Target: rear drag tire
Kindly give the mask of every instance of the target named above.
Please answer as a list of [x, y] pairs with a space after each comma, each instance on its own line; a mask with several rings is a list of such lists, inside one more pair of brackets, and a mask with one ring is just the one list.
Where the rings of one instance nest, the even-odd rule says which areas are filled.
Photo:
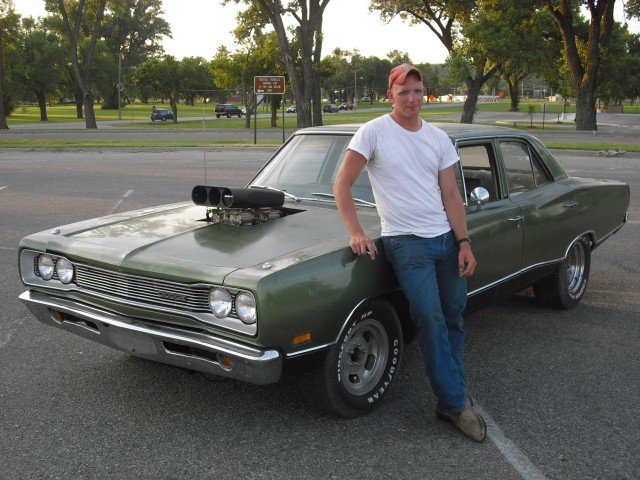
[[534, 292], [537, 300], [543, 305], [554, 308], [569, 309], [575, 308], [583, 298], [587, 287], [590, 270], [591, 252], [590, 243], [586, 237], [582, 237], [574, 242], [571, 246], [566, 257], [555, 272], [551, 275], [541, 280], [534, 285]]

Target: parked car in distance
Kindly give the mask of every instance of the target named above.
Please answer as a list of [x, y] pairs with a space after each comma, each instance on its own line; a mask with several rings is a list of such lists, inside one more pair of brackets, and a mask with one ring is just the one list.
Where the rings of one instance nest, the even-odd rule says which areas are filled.
[[174, 118], [173, 113], [171, 110], [165, 109], [157, 109], [151, 113], [151, 117], [150, 117], [152, 121], [161, 120], [159, 121], [173, 120]]
[[221, 117], [221, 116], [225, 116], [229, 118], [233, 116], [238, 116], [238, 118], [241, 118], [244, 112], [237, 106], [233, 104], [219, 104], [215, 106], [214, 111], [217, 119]]
[[[190, 201], [94, 218], [27, 236], [19, 243], [19, 271], [25, 290], [19, 297], [40, 322], [142, 358], [200, 372], [258, 384], [277, 383], [288, 365], [304, 379], [299, 386], [312, 404], [339, 416], [354, 417], [370, 411], [386, 398], [400, 370], [404, 344], [413, 337], [407, 302], [384, 255], [379, 218], [366, 171], [355, 181], [352, 191], [365, 233], [375, 240], [379, 254], [373, 262], [368, 256], [354, 256], [333, 196], [333, 181], [357, 125], [300, 129], [290, 137], [245, 188], [226, 187], [222, 178], [213, 185], [194, 186]], [[573, 309], [583, 299], [589, 278], [592, 252], [625, 224], [630, 197], [629, 185], [621, 182], [571, 177], [537, 138], [509, 128], [441, 123], [461, 155], [456, 171], [478, 267], [468, 282], [469, 308], [477, 308], [530, 286], [543, 306]]]
[[367, 96], [363, 96], [360, 100], [360, 102], [370, 102], [371, 100], [371, 98]]
[[322, 109], [323, 113], [334, 113], [339, 111], [339, 109], [337, 105], [335, 104], [324, 104]]
[[296, 113], [296, 107], [295, 105], [291, 105], [286, 109], [286, 113]]
[[339, 106], [339, 110], [353, 110], [354, 107], [352, 103], [350, 102], [346, 102], [348, 103], [341, 103]]

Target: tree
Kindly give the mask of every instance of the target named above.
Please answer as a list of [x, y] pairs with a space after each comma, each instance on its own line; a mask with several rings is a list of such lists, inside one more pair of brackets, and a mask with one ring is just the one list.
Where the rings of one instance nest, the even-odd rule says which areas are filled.
[[171, 37], [171, 30], [167, 21], [159, 15], [163, 13], [162, 6], [162, 0], [122, 0], [111, 4], [111, 10], [105, 14], [105, 20], [101, 31], [106, 43], [108, 53], [112, 58], [112, 63], [114, 67], [110, 72], [111, 83], [108, 90], [104, 92], [105, 97], [104, 108], [119, 108], [117, 103], [118, 99], [117, 83], [130, 83], [128, 79], [133, 69], [147, 59], [161, 56], [164, 52], [161, 41], [163, 36]]
[[[70, 59], [73, 78], [82, 95], [85, 114], [86, 128], [97, 128], [94, 110], [94, 94], [91, 88], [91, 71], [96, 45], [99, 39], [107, 0], [85, 0], [46, 0], [47, 11], [56, 11], [61, 14], [63, 30], [69, 44]], [[86, 26], [91, 31], [88, 32], [89, 41], [85, 49], [81, 49], [85, 33], [82, 27]]]
[[[223, 0], [223, 6], [232, 1], [257, 8], [268, 18], [278, 37], [280, 53], [283, 64], [289, 78], [295, 100], [298, 106], [296, 112], [299, 127], [306, 127], [314, 125], [322, 125], [321, 101], [319, 83], [314, 67], [320, 63], [322, 46], [322, 21], [324, 11], [330, 0], [292, 0], [285, 6], [278, 0]], [[293, 41], [288, 38], [285, 18], [288, 14], [298, 23], [294, 28], [295, 35]]]
[[448, 62], [451, 75], [456, 79], [466, 83], [467, 95], [460, 122], [465, 123], [472, 123], [480, 90], [484, 83], [492, 77], [500, 69], [500, 64], [490, 58], [488, 49], [477, 40], [460, 33], [465, 26], [470, 28], [481, 19], [484, 12], [480, 1], [475, 0], [372, 0], [370, 9], [379, 11], [381, 18], [387, 21], [397, 16], [411, 24], [424, 24], [434, 33], [449, 52]]
[[177, 105], [182, 85], [182, 79], [180, 73], [180, 62], [174, 57], [170, 55], [165, 55], [162, 59], [152, 58], [142, 63], [132, 74], [132, 79], [137, 86], [143, 86], [150, 87], [153, 93], [168, 99], [173, 113], [173, 120], [175, 124], [178, 119], [178, 114]]
[[606, 105], [622, 105], [622, 101], [626, 98], [633, 98], [637, 96], [639, 90], [638, 81], [640, 74], [640, 58], [637, 51], [640, 35], [629, 33], [627, 27], [616, 23], [608, 48], [602, 52], [600, 80], [596, 89], [596, 98]]
[[557, 53], [558, 43], [553, 43], [553, 49], [546, 48], [548, 32], [555, 28], [553, 18], [545, 11], [536, 11], [533, 0], [521, 0], [517, 2], [510, 0], [479, 0], [478, 3], [482, 11], [472, 22], [464, 22], [464, 35], [470, 39], [469, 44], [476, 46], [481, 46], [487, 56], [495, 65], [499, 65], [499, 74], [505, 82], [510, 93], [511, 111], [517, 111], [519, 102], [518, 83], [532, 73], [539, 72], [539, 66], [549, 64]]
[[62, 78], [61, 66], [65, 63], [65, 51], [61, 44], [60, 36], [53, 31], [47, 28], [46, 22], [42, 21], [37, 22], [32, 19], [23, 19], [24, 33], [22, 40], [23, 69], [20, 73], [20, 77], [25, 89], [35, 94], [40, 111], [40, 121], [47, 121], [47, 96], [55, 93]]
[[179, 73], [181, 80], [181, 92], [183, 97], [188, 104], [194, 106], [196, 98], [205, 98], [208, 91], [212, 90], [214, 86], [213, 77], [209, 68], [208, 62], [202, 57], [187, 57], [180, 61]]
[[[609, 46], [614, 23], [613, 15], [615, 0], [543, 0], [541, 5], [553, 15], [561, 34], [569, 72], [576, 94], [576, 130], [597, 131], [596, 109], [596, 91], [602, 57], [602, 51]], [[589, 15], [589, 28], [588, 37], [583, 42], [576, 32], [576, 26], [579, 19], [579, 6], [585, 6]]]
[[6, 70], [6, 63], [13, 54], [15, 50], [15, 45], [17, 41], [19, 26], [19, 15], [16, 14], [11, 0], [0, 0], [0, 129], [9, 129], [6, 119], [7, 114], [11, 111], [11, 96], [9, 92], [10, 82], [7, 81]]

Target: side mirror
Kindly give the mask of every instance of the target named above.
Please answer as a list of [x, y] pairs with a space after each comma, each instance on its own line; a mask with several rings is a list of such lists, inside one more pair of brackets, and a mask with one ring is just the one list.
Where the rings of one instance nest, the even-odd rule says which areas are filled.
[[477, 205], [478, 212], [483, 204], [484, 205], [489, 202], [490, 196], [488, 190], [483, 187], [475, 187], [470, 194], [470, 200], [472, 204]]

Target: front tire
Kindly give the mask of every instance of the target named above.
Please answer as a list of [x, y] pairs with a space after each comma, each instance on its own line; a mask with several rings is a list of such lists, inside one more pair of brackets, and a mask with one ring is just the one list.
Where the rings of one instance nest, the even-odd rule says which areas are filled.
[[314, 406], [334, 415], [351, 418], [367, 413], [377, 407], [386, 396], [398, 373], [403, 350], [402, 328], [398, 316], [389, 303], [383, 300], [375, 300], [361, 307], [354, 313], [338, 339], [337, 344], [330, 349], [320, 366], [310, 374], [311, 378], [305, 381], [307, 397]]
[[569, 249], [566, 257], [561, 263], [557, 271], [548, 277], [537, 282], [534, 286], [534, 292], [538, 301], [543, 305], [555, 308], [570, 309], [575, 308], [584, 296], [588, 282], [590, 270], [591, 250], [589, 241], [587, 237], [582, 237], [574, 242]]

